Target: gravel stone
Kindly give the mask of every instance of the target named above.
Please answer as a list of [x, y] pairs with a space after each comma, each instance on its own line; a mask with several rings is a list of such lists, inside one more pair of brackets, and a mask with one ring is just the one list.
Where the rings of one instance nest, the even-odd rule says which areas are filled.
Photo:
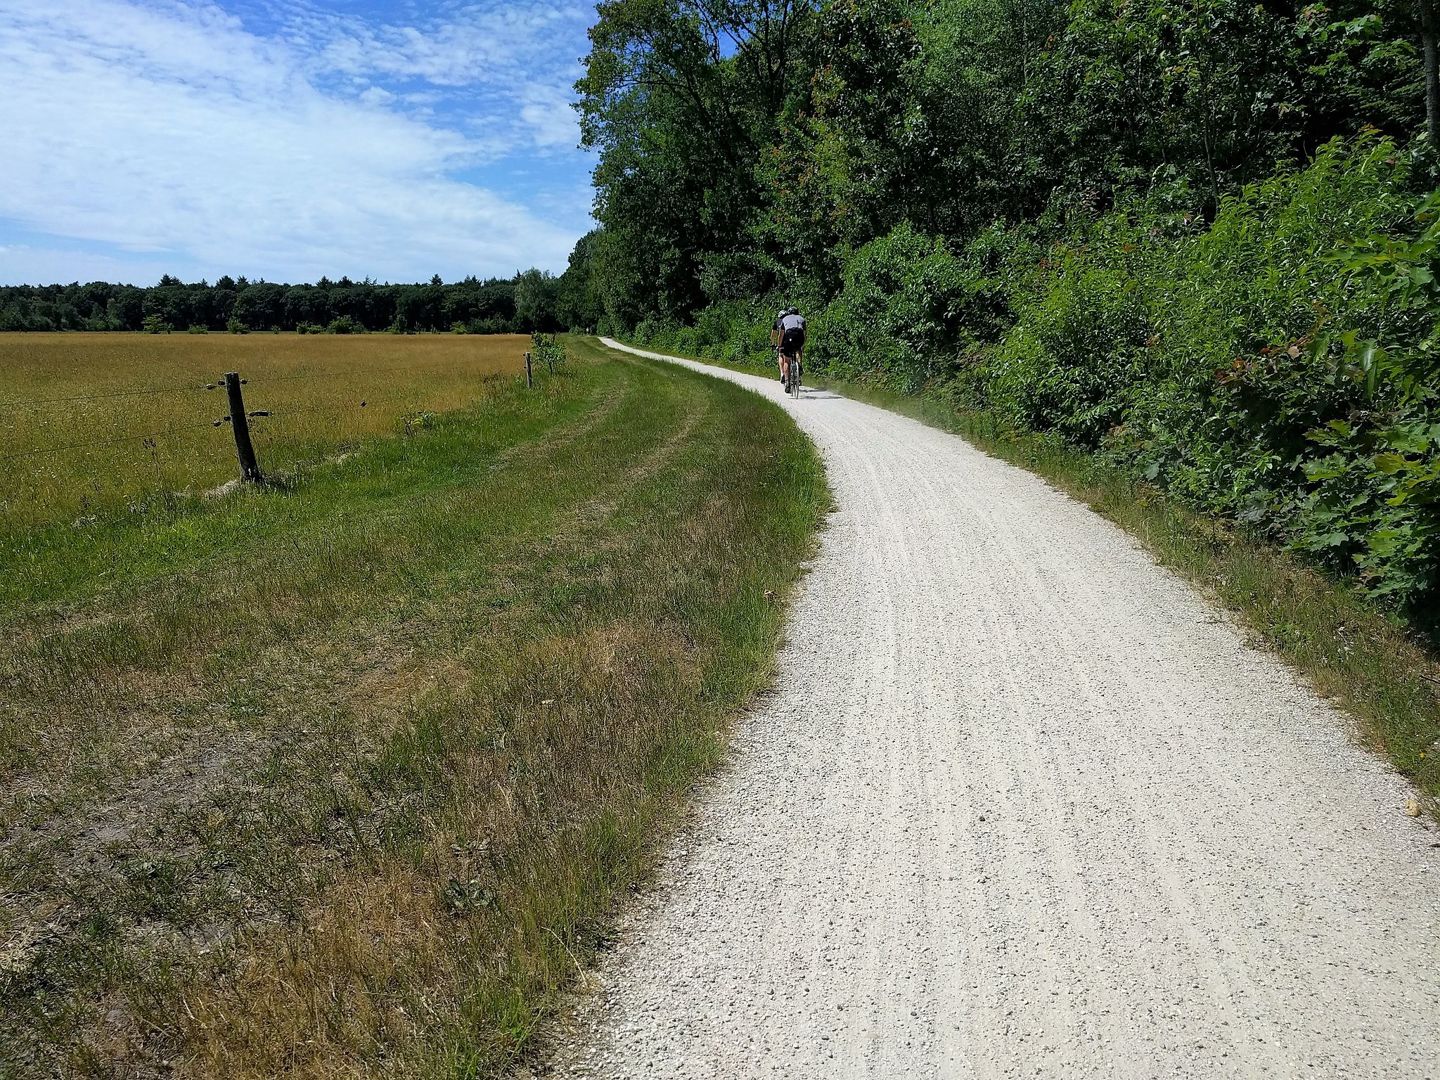
[[613, 1078], [1076, 1077], [1437, 1077], [1440, 1063], [1440, 854], [1431, 822], [1406, 816], [1407, 783], [1349, 740], [1350, 722], [1120, 530], [1031, 474], [988, 457], [959, 438], [824, 391], [788, 400], [776, 381], [703, 367], [781, 403], [820, 448], [838, 506], [791, 612], [776, 688], [739, 723], [729, 767], [700, 793], [694, 823], [676, 843], [655, 887], [639, 898], [551, 1066], [554, 1074]]

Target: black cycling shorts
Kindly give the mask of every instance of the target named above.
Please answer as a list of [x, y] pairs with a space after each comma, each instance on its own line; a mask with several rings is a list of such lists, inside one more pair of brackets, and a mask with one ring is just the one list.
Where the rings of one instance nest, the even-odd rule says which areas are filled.
[[784, 331], [781, 338], [780, 352], [787, 357], [797, 356], [805, 343], [805, 331], [801, 328], [795, 327]]

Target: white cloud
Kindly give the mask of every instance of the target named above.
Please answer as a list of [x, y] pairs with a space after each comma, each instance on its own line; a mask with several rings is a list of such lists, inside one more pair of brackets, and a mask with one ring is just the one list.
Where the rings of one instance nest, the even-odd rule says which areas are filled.
[[287, 30], [287, 39], [311, 56], [317, 68], [348, 74], [420, 79], [433, 85], [455, 87], [492, 86], [510, 90], [534, 79], [547, 80], [558, 73], [572, 80], [578, 75], [577, 58], [556, 43], [588, 26], [595, 16], [593, 8], [580, 4], [559, 4], [542, 1], [443, 4], [436, 15], [414, 24], [392, 23], [375, 25], [355, 16], [332, 12], [294, 1], [273, 9]]
[[[511, 272], [528, 264], [563, 269], [578, 215], [565, 214], [569, 228], [553, 224], [522, 204], [458, 178], [513, 151], [520, 131], [538, 149], [575, 145], [563, 79], [574, 77], [561, 64], [552, 83], [505, 84], [499, 68], [525, 62], [527, 33], [549, 26], [555, 9], [541, 7], [506, 22], [508, 36], [490, 40], [478, 28], [501, 25], [456, 8], [466, 29], [373, 28], [303, 12], [304, 27], [277, 38], [258, 37], [216, 6], [160, 0], [150, 4], [120, 0], [0, 0], [0, 146], [0, 215], [31, 232], [146, 254], [136, 265], [154, 265], [168, 256], [208, 270], [296, 280], [326, 273], [399, 279]], [[405, 99], [435, 91], [383, 85], [388, 75], [451, 86], [476, 64], [493, 64], [496, 81], [477, 84], [499, 96], [500, 110], [479, 136], [437, 124]], [[38, 279], [23, 269], [26, 247], [0, 255], [0, 279]], [[350, 77], [344, 91], [325, 85], [326, 71]], [[55, 250], [49, 250], [42, 265], [53, 269]]]
[[580, 137], [578, 119], [567, 95], [552, 87], [534, 87], [526, 92], [520, 114], [522, 121], [529, 127], [532, 140], [540, 147], [572, 148], [578, 145]]
[[578, 54], [584, 47], [584, 31], [595, 18], [593, 6], [531, 0], [527, 4], [501, 1], [444, 4], [437, 15], [416, 24], [390, 23], [375, 25], [357, 17], [318, 9], [312, 4], [291, 2], [274, 11], [286, 29], [286, 39], [307, 58], [308, 67], [320, 77], [339, 75], [362, 80], [417, 80], [429, 86], [473, 92], [491, 103], [486, 120], [503, 127], [511, 145], [529, 143], [537, 150], [572, 149], [578, 142], [578, 124], [570, 105], [573, 84], [583, 71]]
[[363, 105], [383, 107], [396, 100], [396, 94], [379, 86], [369, 86], [358, 95], [358, 99]]

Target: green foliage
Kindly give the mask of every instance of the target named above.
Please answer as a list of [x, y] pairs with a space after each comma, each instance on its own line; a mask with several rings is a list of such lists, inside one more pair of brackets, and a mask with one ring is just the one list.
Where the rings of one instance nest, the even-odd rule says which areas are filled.
[[559, 280], [549, 273], [532, 269], [517, 276], [514, 294], [516, 328], [523, 331], [552, 333], [561, 328], [557, 312], [559, 296]]
[[537, 332], [532, 334], [531, 345], [532, 361], [536, 367], [543, 366], [552, 371], [560, 368], [567, 359], [566, 347], [552, 334], [544, 334]]
[[923, 235], [906, 222], [887, 235], [860, 248], [844, 265], [842, 290], [817, 321], [811, 335], [817, 344], [814, 355], [843, 377], [870, 376], [896, 389], [918, 389], [933, 379], [951, 361], [967, 299], [975, 283], [964, 265], [951, 253], [943, 240]]
[[1410, 600], [1435, 597], [1440, 569], [1440, 421], [1433, 411], [1428, 415], [1412, 415], [1381, 428], [1334, 420], [1310, 433], [1318, 451], [1304, 464], [1311, 491], [1303, 506], [1293, 545], [1332, 565], [1357, 571], [1373, 596]]
[[1015, 324], [992, 353], [955, 388], [963, 403], [985, 405], [1016, 426], [1055, 433], [1206, 510], [1224, 514], [1288, 542], [1340, 570], [1358, 572], [1372, 593], [1415, 608], [1433, 594], [1437, 564], [1433, 426], [1439, 419], [1429, 387], [1435, 386], [1434, 201], [1417, 208], [1404, 157], [1390, 141], [1364, 138], [1352, 144], [1330, 143], [1306, 170], [1273, 178], [1224, 200], [1214, 224], [1203, 232], [1177, 225], [1155, 202], [1139, 203], [1069, 233], [1036, 262], [1012, 264]]
[[186, 284], [169, 275], [147, 289], [101, 283], [41, 286], [0, 286], [0, 330], [33, 331], [82, 330], [143, 330], [148, 318], [173, 327], [202, 327], [211, 331], [243, 332], [318, 327], [334, 333], [360, 333], [398, 325], [402, 332], [431, 332], [482, 325], [491, 333], [557, 329], [566, 324], [561, 317], [562, 292], [559, 280], [536, 269], [508, 279], [481, 280], [471, 277], [447, 285], [435, 278], [427, 284], [393, 285], [322, 278], [317, 284], [287, 285], [221, 277], [212, 285], [206, 282]]
[[989, 369], [988, 397], [1016, 424], [1034, 430], [1054, 430], [1073, 444], [1094, 450], [1121, 421], [1141, 390], [1149, 323], [1136, 281], [1118, 267], [1087, 264], [1083, 255], [1058, 252], [1064, 263], [1051, 288], [1023, 310], [1022, 320], [1002, 343]]
[[1376, 336], [1362, 339], [1354, 329], [1340, 333], [1336, 375], [1363, 390], [1364, 406], [1307, 433], [1316, 450], [1303, 464], [1310, 487], [1294, 545], [1342, 568], [1356, 570], [1375, 595], [1413, 601], [1415, 597], [1432, 598], [1440, 591], [1440, 328], [1440, 281], [1440, 193], [1433, 193], [1416, 210], [1414, 235], [1370, 234], [1349, 245], [1334, 259], [1352, 292], [1367, 299], [1368, 321]]
[[1162, 190], [1180, 212], [1210, 220], [1226, 195], [1303, 160], [1331, 138], [1374, 129], [1400, 140], [1417, 130], [1424, 115], [1417, 15], [1407, 0], [1333, 0], [1327, 5], [1256, 4], [1248, 0], [1072, 0], [786, 0], [779, 2], [610, 0], [599, 5], [585, 77], [579, 82], [584, 142], [601, 153], [595, 174], [598, 229], [579, 243], [563, 284], [571, 323], [629, 330], [646, 320], [685, 325], [707, 306], [783, 294], [818, 310], [839, 292], [849, 256], [906, 223], [925, 235], [943, 237], [955, 253], [992, 227], [1036, 221], [1062, 226]]
[[341, 335], [365, 333], [365, 327], [349, 315], [341, 315], [330, 321], [326, 328], [326, 333]]
[[169, 333], [173, 331], [173, 326], [167, 322], [158, 314], [150, 314], [144, 317], [141, 328], [144, 332], [152, 334]]

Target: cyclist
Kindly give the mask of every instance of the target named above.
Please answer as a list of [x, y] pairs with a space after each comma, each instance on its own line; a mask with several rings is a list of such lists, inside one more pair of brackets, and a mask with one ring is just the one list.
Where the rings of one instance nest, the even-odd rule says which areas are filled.
[[781, 384], [785, 385], [790, 361], [801, 362], [805, 340], [805, 321], [796, 308], [792, 307], [786, 310], [777, 318], [775, 328], [772, 332], [772, 337], [778, 337], [778, 353]]
[[770, 337], [771, 345], [775, 352], [777, 363], [781, 368], [781, 381], [784, 382], [783, 365], [780, 358], [780, 345], [783, 333], [782, 323], [788, 314], [788, 308], [781, 308], [771, 326]]

